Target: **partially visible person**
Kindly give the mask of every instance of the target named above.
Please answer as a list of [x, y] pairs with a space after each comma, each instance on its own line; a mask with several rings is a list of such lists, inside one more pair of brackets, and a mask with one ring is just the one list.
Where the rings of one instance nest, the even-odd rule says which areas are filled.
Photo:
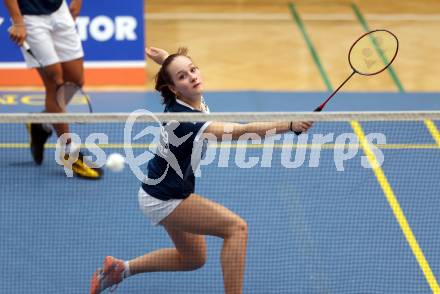
[[[83, 52], [81, 41], [75, 27], [74, 19], [79, 15], [83, 0], [72, 0], [69, 7], [64, 0], [4, 0], [12, 22], [9, 32], [11, 40], [21, 47], [25, 40], [38, 60], [33, 59], [22, 47], [22, 53], [28, 66], [37, 69], [45, 88], [45, 113], [61, 113], [66, 111], [56, 101], [57, 90], [66, 82], [71, 82], [80, 86], [84, 85]], [[88, 179], [99, 179], [102, 175], [102, 170], [92, 166], [84, 161], [84, 156], [79, 150], [79, 146], [75, 145], [67, 134], [70, 126], [66, 123], [52, 124], [59, 138], [64, 134], [62, 144], [66, 154], [63, 159], [66, 166], [72, 170], [74, 175]], [[31, 153], [34, 161], [37, 165], [42, 165], [44, 157], [44, 145], [53, 132], [50, 125], [33, 123], [28, 125], [30, 136]], [[68, 157], [73, 154], [78, 155], [78, 159], [69, 164]], [[44, 68], [39, 68], [38, 61], [42, 64]]]

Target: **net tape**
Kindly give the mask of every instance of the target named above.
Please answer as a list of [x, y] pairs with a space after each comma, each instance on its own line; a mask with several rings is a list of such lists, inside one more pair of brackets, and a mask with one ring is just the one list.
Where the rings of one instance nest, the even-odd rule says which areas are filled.
[[[327, 112], [323, 113], [309, 112], [226, 112], [210, 113], [212, 114], [197, 113], [158, 113], [146, 112], [136, 117], [136, 122], [170, 121], [174, 120], [182, 122], [205, 121], [240, 122], [289, 121], [325, 121], [329, 122], [358, 121], [411, 121], [440, 120], [440, 111], [401, 111], [389, 112], [376, 111], [372, 112]], [[93, 123], [118, 122], [124, 122], [131, 117], [135, 113], [66, 113], [62, 114], [44, 113], [15, 113], [13, 114], [0, 114], [0, 123]]]

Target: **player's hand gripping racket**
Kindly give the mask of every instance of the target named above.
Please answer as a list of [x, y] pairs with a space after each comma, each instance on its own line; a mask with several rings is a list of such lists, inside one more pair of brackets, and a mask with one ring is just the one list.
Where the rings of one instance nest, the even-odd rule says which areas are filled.
[[[61, 85], [57, 87], [56, 101], [59, 107], [65, 111], [67, 111], [67, 107], [72, 100], [76, 101], [74, 102], [70, 110], [72, 112], [88, 112], [92, 113], [93, 111], [90, 98], [89, 97], [80, 86], [72, 82], [66, 82]], [[22, 46], [25, 51], [37, 62], [39, 66], [39, 70], [43, 76], [45, 76], [44, 67], [43, 65], [35, 55], [26, 41], [25, 40]]]
[[[350, 48], [348, 56], [349, 64], [353, 71], [327, 99], [314, 110], [314, 112], [320, 112], [333, 97], [348, 81], [355, 73], [367, 76], [378, 74], [388, 68], [397, 56], [399, 44], [398, 39], [392, 32], [384, 29], [377, 29], [364, 34], [355, 41]], [[302, 133], [300, 132], [295, 132], [296, 136]]]

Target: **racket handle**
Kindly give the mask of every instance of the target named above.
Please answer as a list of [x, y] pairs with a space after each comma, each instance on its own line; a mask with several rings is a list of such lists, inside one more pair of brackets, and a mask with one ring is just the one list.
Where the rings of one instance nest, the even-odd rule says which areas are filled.
[[40, 67], [42, 66], [39, 61], [34, 54], [29, 45], [25, 40], [22, 45], [22, 48], [35, 59], [38, 63]]
[[[27, 53], [33, 57], [40, 67], [41, 69], [43, 66], [39, 60], [36, 57], [32, 51], [28, 43], [24, 40], [21, 46]], [[8, 30], [8, 32], [11, 32], [12, 28], [13, 27], [9, 27]]]
[[30, 47], [28, 43], [25, 41], [24, 41], [21, 47], [37, 62], [41, 70], [43, 70], [44, 66], [43, 65], [33, 52]]
[[22, 45], [23, 49], [27, 51], [28, 53], [30, 51], [30, 47], [28, 43], [25, 41], [24, 41]]
[[313, 112], [321, 112], [323, 110], [323, 106], [321, 105], [319, 106], [313, 110], [315, 111]]
[[[29, 52], [30, 51], [30, 47], [28, 43], [27, 44], [26, 40], [24, 40], [22, 45], [21, 47], [25, 50]], [[8, 32], [10, 33], [12, 31], [13, 27], [12, 26], [8, 28]]]
[[[29, 51], [30, 49], [30, 48], [27, 42], [25, 41], [23, 41], [23, 44], [21, 46], [24, 50]], [[13, 26], [12, 26], [7, 29], [8, 33], [11, 33], [13, 28]]]
[[[321, 112], [323, 110], [323, 106], [321, 105], [319, 106], [313, 110], [315, 111], [313, 112]], [[297, 136], [301, 134], [303, 132], [298, 132], [296, 131], [294, 132]]]

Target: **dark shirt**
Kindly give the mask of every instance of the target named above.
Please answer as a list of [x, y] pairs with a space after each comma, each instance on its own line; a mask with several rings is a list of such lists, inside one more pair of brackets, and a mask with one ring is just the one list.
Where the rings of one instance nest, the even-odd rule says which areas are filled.
[[18, 4], [21, 12], [24, 15], [47, 15], [51, 14], [57, 10], [59, 9], [63, 2], [63, 0], [18, 0]]
[[[195, 186], [195, 180], [194, 171], [197, 167], [200, 157], [193, 162], [192, 161], [193, 148], [202, 148], [193, 153], [203, 156], [202, 151], [206, 146], [204, 141], [199, 138], [210, 122], [175, 122], [164, 124], [155, 156], [148, 162], [148, 178], [142, 185], [145, 192], [154, 197], [161, 200], [180, 199], [184, 199], [194, 192]], [[165, 108], [165, 112], [201, 112], [178, 102], [173, 102]], [[147, 184], [149, 179], [159, 179], [163, 177], [158, 183], [152, 184]]]

